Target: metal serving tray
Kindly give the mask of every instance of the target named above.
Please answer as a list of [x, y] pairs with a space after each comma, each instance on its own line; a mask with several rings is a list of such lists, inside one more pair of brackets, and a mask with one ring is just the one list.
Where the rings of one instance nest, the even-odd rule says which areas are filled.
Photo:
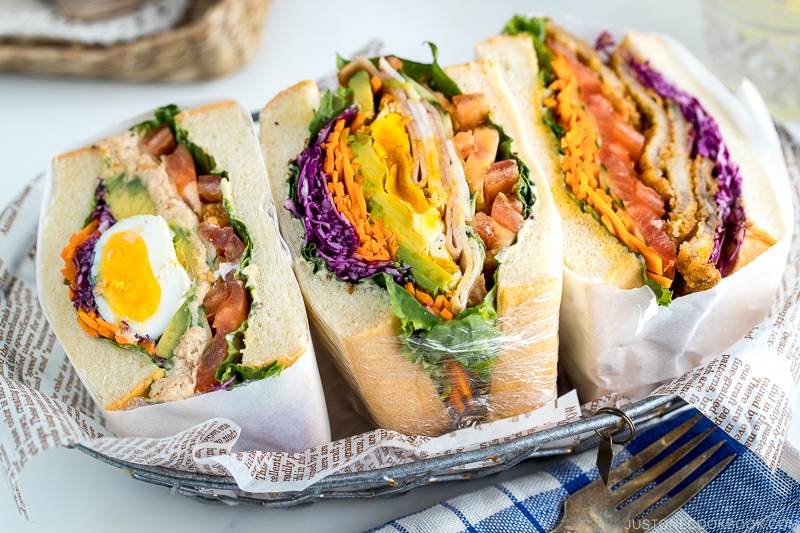
[[[603, 413], [490, 446], [456, 454], [424, 459], [401, 465], [354, 473], [332, 474], [303, 491], [254, 493], [241, 490], [232, 477], [192, 473], [160, 467], [139, 465], [111, 458], [78, 444], [74, 448], [94, 458], [124, 470], [134, 479], [169, 488], [171, 492], [207, 502], [218, 502], [228, 504], [247, 504], [268, 507], [291, 507], [323, 499], [369, 498], [391, 496], [409, 491], [419, 486], [439, 482], [476, 479], [506, 470], [526, 459], [552, 457], [580, 452], [596, 446], [600, 440], [595, 431], [614, 426], [620, 427], [620, 417], [610, 413]], [[667, 414], [685, 406], [685, 402], [677, 396], [664, 395], [650, 397], [618, 409], [632, 420], [637, 430], [654, 423]], [[491, 466], [471, 469], [456, 468], [487, 460], [493, 461]], [[578, 444], [559, 446], [557, 441], [580, 436]]]

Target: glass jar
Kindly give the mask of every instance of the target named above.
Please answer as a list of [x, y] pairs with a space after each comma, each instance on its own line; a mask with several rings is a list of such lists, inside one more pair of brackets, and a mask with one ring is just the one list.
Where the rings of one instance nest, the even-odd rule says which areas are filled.
[[743, 78], [747, 78], [757, 86], [774, 117], [781, 121], [800, 121], [800, 0], [701, 0], [706, 32], [707, 57], [706, 62], [714, 73], [731, 88], [735, 88]]

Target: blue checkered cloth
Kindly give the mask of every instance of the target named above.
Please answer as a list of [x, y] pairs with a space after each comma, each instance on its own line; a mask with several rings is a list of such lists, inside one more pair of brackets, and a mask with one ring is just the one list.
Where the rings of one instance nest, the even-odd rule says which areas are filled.
[[[795, 454], [785, 451], [779, 468], [774, 474], [751, 452], [717, 428], [700, 446], [663, 475], [662, 480], [721, 439], [725, 443], [712, 458], [720, 460], [732, 454], [738, 456], [717, 478], [682, 508], [650, 530], [658, 533], [695, 531], [708, 532], [775, 532], [800, 531], [800, 462]], [[372, 529], [369, 533], [411, 533], [418, 532], [457, 533], [506, 533], [547, 532], [553, 529], [562, 518], [564, 502], [566, 498], [598, 477], [595, 449], [555, 461], [535, 473], [459, 496]], [[686, 409], [669, 419], [641, 433], [623, 449], [615, 450], [615, 466], [698, 413], [693, 409]], [[667, 450], [672, 450], [714, 425], [707, 418], [701, 418], [694, 428]], [[655, 524], [642, 518], [632, 520], [633, 530], [647, 530]], [[673, 492], [680, 491], [682, 483]]]

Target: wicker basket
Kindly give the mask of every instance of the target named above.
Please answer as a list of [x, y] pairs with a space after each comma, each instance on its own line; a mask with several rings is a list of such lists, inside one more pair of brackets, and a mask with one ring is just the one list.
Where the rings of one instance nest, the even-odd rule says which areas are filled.
[[141, 82], [166, 82], [177, 83], [216, 78], [238, 69], [252, 58], [257, 49], [271, 0], [194, 0], [183, 23], [170, 30], [144, 37], [132, 42], [106, 46], [37, 41], [0, 41], [0, 70], [42, 75], [113, 79]]

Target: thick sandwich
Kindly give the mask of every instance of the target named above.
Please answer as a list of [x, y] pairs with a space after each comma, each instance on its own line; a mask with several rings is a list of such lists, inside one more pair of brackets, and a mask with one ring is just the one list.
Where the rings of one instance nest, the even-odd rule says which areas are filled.
[[557, 326], [561, 287], [559, 225], [548, 191], [538, 189], [539, 167], [528, 167], [516, 153], [517, 146], [500, 121], [513, 113], [496, 72], [476, 71], [471, 75], [484, 77], [481, 93], [464, 94], [436, 63], [429, 65], [387, 57], [355, 60], [341, 66], [339, 93], [322, 95], [314, 82], [302, 82], [277, 95], [261, 112], [261, 142], [276, 203], [285, 202], [279, 212], [280, 228], [295, 258], [295, 270], [313, 322], [320, 329], [337, 364], [366, 403], [378, 425], [410, 434], [433, 435], [481, 421], [524, 413], [553, 400], [556, 394]]
[[[698, 83], [659, 37], [630, 33], [616, 49], [606, 33], [596, 48], [545, 19], [513, 18], [503, 34], [476, 45], [477, 57], [496, 60], [521, 116], [526, 118], [527, 143], [545, 169], [563, 223], [565, 280], [562, 332], [563, 360], [578, 383], [591, 382], [583, 392], [584, 399], [660, 381], [729, 346], [766, 315], [771, 292], [740, 295], [724, 304], [718, 297], [728, 289], [715, 287], [777, 243], [787, 232], [769, 176], [712, 93]], [[651, 310], [643, 293], [663, 307]], [[779, 277], [764, 279], [765, 286], [775, 288]], [[647, 352], [659, 353], [658, 360], [645, 363]], [[705, 327], [705, 335], [714, 342], [694, 341]], [[727, 331], [717, 329], [731, 315]], [[611, 288], [631, 292], [625, 297]], [[652, 376], [644, 378], [649, 366]]]
[[245, 382], [277, 376], [309, 350], [309, 338], [302, 298], [288, 262], [281, 253], [278, 231], [263, 211], [272, 201], [251, 120], [244, 108], [233, 102], [222, 102], [183, 112], [173, 105], [157, 110], [152, 120], [53, 159], [50, 195], [42, 209], [38, 251], [40, 293], [45, 313], [72, 362], [100, 406], [107, 410], [128, 409], [147, 404], [186, 399], [211, 390], [229, 389]]

